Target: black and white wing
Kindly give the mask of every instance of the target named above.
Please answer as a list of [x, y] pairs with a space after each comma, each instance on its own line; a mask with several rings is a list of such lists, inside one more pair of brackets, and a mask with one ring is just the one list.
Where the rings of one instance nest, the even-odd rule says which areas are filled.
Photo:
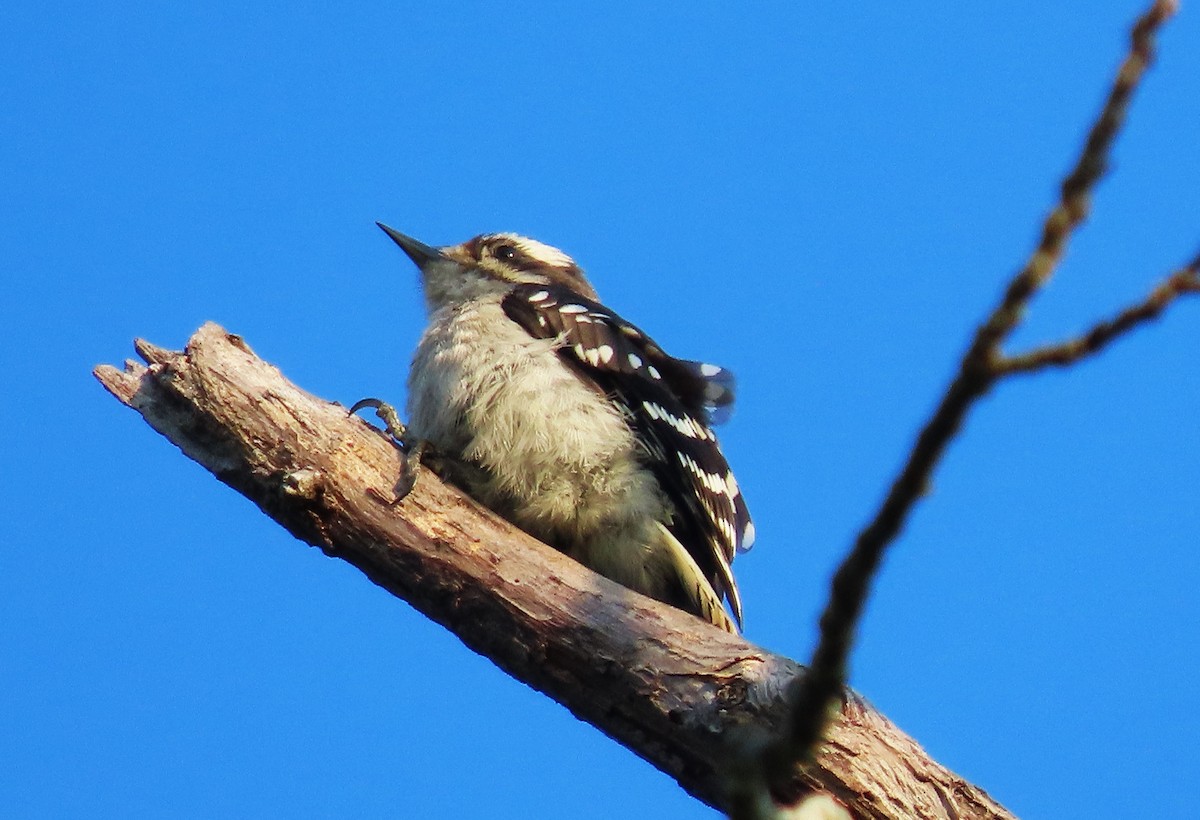
[[594, 300], [586, 299], [567, 288], [519, 284], [503, 301], [504, 312], [536, 338], [561, 338], [560, 355], [580, 368], [623, 409], [636, 425], [646, 458], [677, 511], [668, 527], [728, 602], [737, 620], [741, 622], [741, 604], [730, 566], [736, 553], [749, 549], [755, 537], [747, 506], [711, 427], [729, 416], [734, 398], [733, 374], [718, 366], [670, 357], [646, 334]]

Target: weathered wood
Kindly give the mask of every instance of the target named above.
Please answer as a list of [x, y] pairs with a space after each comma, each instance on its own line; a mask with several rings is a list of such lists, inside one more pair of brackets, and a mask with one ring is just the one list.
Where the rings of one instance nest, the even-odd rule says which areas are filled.
[[[171, 352], [140, 341], [136, 349], [149, 366], [127, 361], [124, 371], [102, 365], [94, 372], [105, 387], [188, 455], [247, 497], [298, 538], [358, 567], [368, 578], [408, 602], [517, 679], [537, 688], [668, 774], [699, 799], [718, 808], [726, 805], [729, 786], [749, 752], [761, 748], [782, 719], [784, 689], [804, 671], [800, 665], [610, 582], [519, 531], [424, 471], [415, 490], [398, 505], [390, 502], [401, 459], [389, 440], [341, 407], [305, 393], [256, 356], [240, 338], [208, 323], [191, 338], [184, 352]], [[796, 774], [786, 799], [814, 790], [831, 794], [862, 818], [1006, 818], [1012, 816], [981, 790], [946, 770], [862, 699], [847, 692], [843, 710], [815, 764]]]

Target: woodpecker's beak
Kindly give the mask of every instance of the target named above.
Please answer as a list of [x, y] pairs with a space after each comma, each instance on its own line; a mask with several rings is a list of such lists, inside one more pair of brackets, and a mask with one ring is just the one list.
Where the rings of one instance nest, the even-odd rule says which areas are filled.
[[377, 222], [377, 226], [382, 230], [409, 256], [419, 269], [423, 269], [431, 262], [444, 256], [439, 249], [424, 244], [381, 223]]

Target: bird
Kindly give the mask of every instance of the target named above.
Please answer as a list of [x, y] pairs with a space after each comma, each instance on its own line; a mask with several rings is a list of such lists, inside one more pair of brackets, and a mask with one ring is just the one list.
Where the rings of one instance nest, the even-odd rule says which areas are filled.
[[[648, 335], [604, 305], [580, 266], [562, 250], [514, 233], [485, 233], [459, 245], [435, 247], [377, 223], [417, 266], [429, 318], [414, 354], [408, 381], [407, 423], [396, 432], [416, 459], [431, 451], [454, 468], [446, 470], [454, 484], [523, 530], [611, 580], [736, 634], [742, 624], [742, 604], [730, 564], [754, 543], [754, 528], [744, 498], [711, 427], [730, 414], [734, 396], [733, 374], [718, 365], [670, 357]], [[374, 406], [384, 418], [377, 399], [356, 404]]]

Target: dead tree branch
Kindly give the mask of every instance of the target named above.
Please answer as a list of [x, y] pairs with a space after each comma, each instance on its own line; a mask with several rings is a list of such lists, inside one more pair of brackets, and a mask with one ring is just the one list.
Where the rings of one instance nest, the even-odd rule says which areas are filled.
[[[525, 535], [425, 471], [411, 495], [393, 506], [390, 493], [400, 469], [400, 454], [380, 433], [339, 406], [306, 394], [255, 355], [240, 338], [210, 324], [198, 331], [183, 352], [170, 352], [139, 341], [137, 350], [149, 365], [99, 366], [95, 374], [106, 388], [188, 455], [252, 501], [298, 538], [358, 567], [366, 576], [456, 634], [463, 642], [516, 678], [546, 694], [674, 778], [691, 794], [714, 807], [726, 808], [730, 774], [773, 734], [786, 714], [786, 688], [803, 675], [803, 667], [685, 614], [622, 588]], [[913, 741], [852, 692], [844, 692], [840, 716], [813, 764], [793, 770], [780, 789], [790, 800], [817, 790], [834, 796], [861, 818], [1011, 818], [985, 793], [938, 765]]]
[[786, 778], [797, 760], [805, 760], [818, 745], [845, 685], [845, 671], [857, 624], [884, 553], [898, 535], [948, 446], [977, 400], [1005, 376], [1054, 364], [1067, 365], [1103, 348], [1120, 335], [1158, 316], [1179, 295], [1198, 292], [1195, 262], [1170, 277], [1144, 303], [1130, 307], [1112, 321], [1099, 325], [1082, 338], [1006, 360], [1000, 347], [1020, 322], [1031, 300], [1049, 280], [1062, 257], [1072, 233], [1088, 214], [1092, 190], [1108, 165], [1110, 149], [1124, 119], [1128, 104], [1153, 58], [1155, 34], [1177, 8], [1174, 0], [1157, 0], [1132, 28], [1130, 49], [1117, 74], [1101, 112], [1089, 134], [1076, 165], [1062, 184], [1060, 201], [1044, 222], [1040, 243], [1020, 272], [1010, 282], [999, 304], [979, 328], [960, 364], [959, 372], [919, 436], [905, 464], [875, 516], [860, 534], [834, 577], [828, 604], [820, 621], [819, 641], [807, 674], [793, 686], [789, 732], [763, 754], [767, 786], [774, 792], [780, 778]]

